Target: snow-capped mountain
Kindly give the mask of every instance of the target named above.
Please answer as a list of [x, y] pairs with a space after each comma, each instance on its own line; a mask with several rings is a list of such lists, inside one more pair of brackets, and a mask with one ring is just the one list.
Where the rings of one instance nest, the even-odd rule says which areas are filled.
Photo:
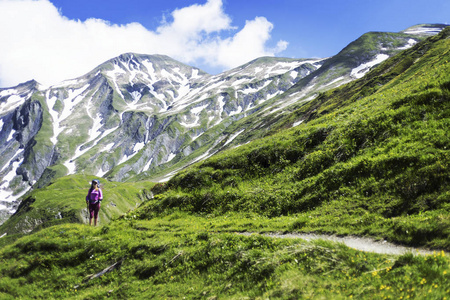
[[411, 27], [399, 33], [371, 32], [365, 34], [351, 43], [336, 55], [323, 61], [322, 67], [316, 71], [301, 79], [287, 93], [283, 95], [285, 100], [281, 106], [284, 107], [294, 103], [298, 103], [299, 100], [310, 99], [314, 97], [320, 92], [339, 86], [363, 77], [372, 68], [400, 51], [413, 47], [417, 43], [425, 38], [439, 33], [447, 25], [435, 24], [424, 24]]
[[135, 178], [150, 178], [154, 180], [166, 180], [170, 175], [187, 165], [212, 155], [221, 148], [232, 146], [235, 138], [248, 133], [255, 128], [256, 121], [249, 120], [248, 125], [236, 128], [230, 125], [241, 119], [256, 113], [273, 114], [288, 114], [291, 109], [315, 97], [318, 93], [362, 77], [373, 67], [401, 50], [411, 47], [428, 35], [437, 33], [444, 26], [424, 25], [410, 28], [400, 33], [368, 33], [352, 43], [335, 56], [324, 59], [292, 59], [267, 57], [257, 59], [242, 66], [217, 75], [211, 75], [162, 55], [147, 55], [128, 53], [107, 61], [84, 76], [49, 87], [43, 87], [33, 80], [13, 88], [0, 89], [0, 205], [0, 222], [15, 211], [20, 197], [33, 187], [42, 187], [49, 183], [53, 178], [75, 173], [84, 173], [119, 181], [126, 181]]

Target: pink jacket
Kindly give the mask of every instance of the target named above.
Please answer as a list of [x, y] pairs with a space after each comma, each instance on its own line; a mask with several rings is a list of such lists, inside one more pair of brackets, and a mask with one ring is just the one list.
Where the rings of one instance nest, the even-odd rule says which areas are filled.
[[103, 197], [101, 189], [96, 190], [94, 189], [90, 189], [87, 196], [86, 197], [86, 201], [89, 201], [89, 203], [94, 204], [99, 203], [97, 202], [102, 201]]

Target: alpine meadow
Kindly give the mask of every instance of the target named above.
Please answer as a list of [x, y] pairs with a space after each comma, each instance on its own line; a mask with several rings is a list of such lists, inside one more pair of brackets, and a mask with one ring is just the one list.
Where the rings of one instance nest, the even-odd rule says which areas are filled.
[[[0, 89], [1, 120], [0, 145], [2, 223], [0, 229], [0, 299], [261, 299], [448, 299], [450, 294], [450, 43], [450, 26], [425, 24], [397, 33], [369, 32], [350, 44], [335, 56], [325, 59], [260, 58], [235, 69], [213, 76], [165, 56], [127, 53], [106, 62], [84, 76], [50, 87], [43, 87], [33, 80], [13, 88]], [[409, 250], [399, 254], [364, 251], [322, 238], [307, 240], [306, 234], [344, 238], [363, 238], [383, 244], [404, 246]], [[91, 179], [100, 178], [104, 198], [97, 227], [89, 226], [85, 199]], [[418, 251], [428, 249], [428, 255]]]

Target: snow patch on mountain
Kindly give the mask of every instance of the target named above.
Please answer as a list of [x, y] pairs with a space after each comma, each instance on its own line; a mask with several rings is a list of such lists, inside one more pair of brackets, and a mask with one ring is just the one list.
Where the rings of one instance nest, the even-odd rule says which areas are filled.
[[403, 33], [410, 34], [421, 34], [425, 33], [430, 34], [436, 34], [440, 32], [441, 31], [440, 29], [432, 28], [417, 28], [419, 29], [414, 29], [407, 31], [406, 31]]
[[52, 124], [53, 128], [53, 135], [50, 139], [53, 145], [56, 145], [58, 136], [64, 129], [59, 126], [60, 121], [58, 116], [58, 112], [53, 109], [57, 99], [57, 97], [51, 97], [49, 96], [50, 92], [48, 89], [46, 98], [47, 100], [47, 105], [49, 109], [49, 112], [53, 120]]
[[194, 115], [198, 115], [201, 112], [208, 107], [209, 104], [204, 105], [199, 107], [196, 107], [191, 109], [191, 113], [196, 114]]
[[72, 86], [76, 86], [80, 85], [81, 82], [82, 84], [82, 80], [79, 78], [75, 78], [77, 79], [73, 79], [65, 80], [61, 82], [54, 85], [53, 85], [47, 89], [43, 90], [45, 91], [51, 88], [56, 89], [62, 88], [66, 88]]
[[118, 165], [124, 163], [132, 158], [139, 153], [139, 151], [143, 149], [145, 147], [145, 143], [143, 142], [139, 143], [136, 143], [133, 147], [133, 153], [130, 155], [124, 155], [118, 163]]
[[[199, 134], [192, 137], [191, 140], [194, 141], [198, 138], [204, 134], [203, 132]], [[209, 121], [211, 122], [211, 120], [212, 122], [211, 117]]]
[[49, 108], [49, 112], [53, 120], [52, 125], [53, 123], [53, 135], [51, 141], [55, 146], [58, 139], [59, 134], [65, 129], [65, 126], [61, 126], [61, 123], [72, 114], [74, 109], [83, 99], [82, 95], [85, 90], [90, 86], [87, 84], [81, 88], [77, 89], [69, 89], [69, 95], [64, 101], [64, 106], [62, 111], [59, 115], [58, 112], [54, 110], [55, 102], [56, 104], [57, 98], [55, 97], [50, 97], [51, 90], [47, 90], [46, 97], [47, 105]]
[[134, 154], [129, 155], [131, 156], [125, 155], [121, 158], [117, 164], [118, 165], [122, 165], [120, 164], [124, 163], [130, 159], [136, 154], [138, 153], [132, 153]]
[[346, 78], [344, 76], [340, 76], [342, 77], [339, 77], [335, 79], [327, 84], [325, 85], [329, 86], [327, 85], [332, 85]]
[[150, 166], [153, 161], [153, 158], [151, 158], [146, 164], [143, 169], [142, 172], [145, 172], [149, 170]]
[[191, 108], [190, 111], [190, 113], [194, 115], [194, 121], [188, 122], [186, 117], [184, 117], [182, 118], [186, 121], [180, 121], [180, 125], [186, 128], [191, 128], [196, 127], [200, 125], [200, 116], [201, 112], [205, 110], [209, 105], [210, 104], [206, 104], [201, 106]]
[[363, 77], [366, 73], [370, 71], [370, 68], [380, 63], [389, 58], [389, 55], [383, 54], [378, 54], [375, 58], [375, 59], [369, 62], [362, 64], [356, 68], [352, 69], [350, 76], [351, 76], [358, 79]]
[[224, 110], [224, 107], [226, 103], [225, 104], [224, 97], [222, 96], [220, 96], [217, 101], [218, 101], [219, 110], [217, 116], [218, 114], [218, 119], [216, 123], [217, 124], [221, 123], [223, 119], [222, 118], [222, 114]]
[[264, 82], [262, 86], [256, 88], [248, 87], [244, 89], [237, 91], [240, 93], [248, 95], [249, 94], [254, 94], [260, 91], [268, 86], [268, 85], [273, 81], [269, 80], [264, 81]]
[[309, 61], [302, 61], [300, 62], [279, 62], [273, 66], [268, 69], [266, 74], [265, 77], [266, 78], [272, 77], [276, 75], [281, 75], [286, 73], [308, 62]]
[[[226, 138], [226, 136], [221, 136], [223, 137], [218, 138], [213, 144], [205, 153], [194, 159], [191, 163], [191, 164], [208, 158], [217, 153], [217, 149], [216, 151], [213, 151], [214, 148]], [[168, 179], [165, 181], [167, 181], [175, 174], [171, 173], [163, 180]], [[162, 182], [161, 180], [160, 182]]]
[[206, 88], [202, 89], [201, 92], [206, 93], [210, 91], [218, 88], [223, 86], [226, 81], [220, 77], [216, 78], [214, 78], [204, 86], [206, 86]]
[[110, 143], [108, 144], [102, 148], [103, 149], [99, 152], [107, 152], [111, 151], [115, 143]]
[[7, 143], [12, 140], [16, 131], [12, 129], [10, 133], [9, 134], [8, 139], [7, 137], [6, 143]]
[[299, 126], [302, 122], [303, 124], [303, 120], [299, 120], [301, 121], [294, 122], [292, 126], [293, 127]]
[[76, 170], [76, 166], [74, 160], [68, 160], [70, 161], [66, 161], [63, 165], [68, 169], [68, 175], [75, 174]]
[[119, 94], [122, 99], [126, 99], [125, 98], [120, 89], [117, 82], [118, 82], [119, 78], [118, 75], [122, 74], [126, 74], [126, 73], [119, 65], [115, 64], [114, 65], [114, 69], [111, 71], [106, 72], [106, 76], [108, 76], [112, 81], [114, 85], [115, 89], [115, 91]]
[[283, 94], [283, 91], [279, 91], [281, 90], [274, 92], [275, 93], [267, 94], [267, 96], [260, 102], [263, 102], [271, 99], [279, 95]]
[[236, 111], [231, 111], [229, 114], [229, 116], [233, 116], [238, 114], [242, 112], [243, 110], [244, 109], [240, 106], [239, 105]]
[[292, 71], [288, 74], [294, 79], [297, 77], [298, 73], [297, 71]]
[[[188, 95], [182, 99], [177, 102], [173, 104], [173, 106], [170, 111], [172, 113], [177, 113], [181, 112], [187, 107], [193, 104], [195, 104], [207, 99], [211, 96], [207, 93], [201, 93], [199, 89], [195, 89], [189, 93], [193, 95], [193, 96]], [[200, 95], [199, 97], [197, 96]]]
[[175, 170], [169, 173], [164, 177], [157, 181], [159, 182], [160, 182], [160, 183], [169, 181], [173, 176], [179, 172], [182, 168]]
[[98, 178], [102, 178], [109, 170], [105, 171], [101, 169], [94, 175]]
[[195, 116], [195, 120], [191, 123], [187, 123], [182, 121], [179, 122], [180, 125], [186, 128], [193, 128], [199, 126], [200, 124], [199, 122], [200, 118], [199, 116]]
[[[3, 177], [0, 187], [0, 200], [6, 203], [10, 203], [14, 202], [21, 197], [31, 188], [30, 186], [26, 188], [21, 192], [15, 195], [14, 191], [9, 188], [9, 184], [17, 175], [17, 170], [24, 161], [23, 157], [18, 160], [16, 158], [21, 156], [24, 150], [20, 150], [7, 164], [8, 167], [12, 167], [10, 171]], [[12, 208], [8, 210], [7, 206], [0, 204], [0, 210], [7, 210], [11, 213], [15, 212]], [[11, 164], [12, 160], [16, 160]], [[6, 168], [4, 167], [2, 171]]]
[[24, 97], [14, 94], [13, 94], [9, 96], [5, 102], [0, 103], [0, 112], [4, 112], [13, 110], [18, 107], [24, 103], [28, 96]]
[[[18, 159], [16, 158], [22, 156], [22, 155], [24, 151], [24, 149], [23, 149], [19, 151], [7, 162], [6, 162], [0, 171], [1, 172], [2, 172], [7, 168], [9, 167], [12, 161]], [[13, 167], [14, 169], [14, 166]]]
[[198, 69], [194, 69], [192, 70], [191, 79], [198, 79], [202, 77], [203, 76], [199, 75], [199, 71]]
[[0, 91], [0, 98], [20, 93], [15, 89], [11, 88], [9, 89], [5, 89], [7, 90]]
[[133, 152], [137, 153], [138, 152], [142, 149], [143, 149], [145, 145], [146, 144], [142, 142], [140, 143], [136, 143], [133, 148]]
[[419, 42], [414, 39], [409, 39], [405, 45], [396, 49], [400, 50], [404, 50], [408, 49], [412, 47]]
[[234, 134], [225, 142], [224, 146], [228, 145], [230, 143], [238, 136], [246, 130], [244, 129], [241, 130]]
[[437, 24], [437, 25], [424, 24], [422, 25], [417, 25], [409, 28], [403, 31], [402, 32], [402, 33], [414, 35], [435, 35], [441, 32], [447, 25], [441, 25]]
[[93, 118], [93, 125], [89, 131], [89, 138], [87, 142], [89, 142], [97, 138], [102, 134], [100, 131], [100, 130], [102, 126], [101, 121], [102, 123], [102, 119], [100, 115], [101, 114], [97, 114], [95, 118]]
[[149, 80], [149, 81], [153, 82], [157, 81], [156, 77], [157, 78], [153, 64], [150, 60], [146, 59], [141, 62], [143, 64], [147, 71], [145, 74], [148, 76], [146, 76]]
[[176, 154], [174, 153], [170, 153], [168, 157], [166, 162], [170, 162], [172, 160], [176, 157]]
[[128, 106], [135, 106], [137, 102], [141, 99], [142, 95], [141, 93], [137, 91], [133, 91], [130, 95], [131, 95], [133, 99], [133, 103]]
[[242, 85], [240, 84], [248, 83], [248, 78], [243, 78], [239, 79], [235, 81], [231, 84], [232, 87], [236, 87]]

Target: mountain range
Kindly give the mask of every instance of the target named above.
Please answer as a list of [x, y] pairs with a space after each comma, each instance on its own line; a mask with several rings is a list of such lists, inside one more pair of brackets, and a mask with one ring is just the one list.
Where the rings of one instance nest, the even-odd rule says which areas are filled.
[[[107, 62], [85, 76], [46, 89], [33, 81], [1, 92], [7, 109], [2, 117], [2, 140], [15, 151], [3, 151], [0, 159], [8, 162], [2, 169], [4, 194], [16, 190], [18, 208], [0, 227], [0, 298], [9, 299], [161, 299], [240, 299], [244, 298], [303, 299], [444, 299], [450, 293], [450, 153], [450, 28], [436, 25], [421, 25], [396, 34], [367, 33], [332, 58], [303, 60], [261, 58], [239, 68], [217, 75], [209, 75], [165, 57], [127, 54]], [[99, 226], [90, 226], [85, 197], [93, 178], [99, 179], [104, 195], [99, 215]], [[152, 83], [138, 86], [137, 79]], [[402, 244], [400, 253], [391, 252]]]
[[398, 33], [372, 32], [363, 35], [333, 57], [302, 59], [263, 57], [231, 70], [215, 75], [208, 74], [197, 68], [186, 65], [166, 56], [127, 53], [109, 60], [83, 76], [46, 87], [33, 80], [11, 88], [0, 88], [0, 223], [16, 211], [24, 195], [33, 190], [45, 187], [57, 178], [73, 174], [85, 174], [120, 182], [147, 180], [163, 182], [187, 166], [207, 158], [224, 149], [244, 144], [282, 128], [294, 127], [306, 120], [304, 116], [295, 119], [294, 111], [329, 90], [361, 78], [378, 64], [425, 39], [440, 32], [446, 25], [417, 25]]

